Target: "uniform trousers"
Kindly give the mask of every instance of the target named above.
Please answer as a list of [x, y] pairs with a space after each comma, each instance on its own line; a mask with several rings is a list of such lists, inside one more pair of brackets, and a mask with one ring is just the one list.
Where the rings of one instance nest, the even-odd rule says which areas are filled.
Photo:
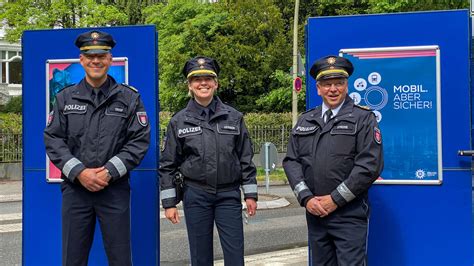
[[191, 265], [196, 266], [213, 265], [213, 230], [215, 221], [223, 252], [225, 265], [244, 265], [244, 246], [243, 231], [242, 212], [241, 193], [239, 188], [230, 191], [220, 192], [216, 194], [209, 193], [201, 189], [188, 186], [185, 185], [183, 203], [191, 256]]
[[62, 197], [62, 256], [63, 265], [72, 265], [76, 266], [81, 265], [87, 265], [89, 254], [93, 240], [96, 222], [98, 218], [103, 239], [104, 246], [108, 260], [109, 265], [131, 265], [130, 222], [130, 187], [128, 178], [124, 178], [112, 183], [101, 191], [95, 192], [91, 192], [80, 185], [65, 181], [61, 183]]
[[369, 207], [365, 199], [355, 199], [344, 206], [335, 210], [334, 212], [323, 218], [318, 217], [306, 212], [306, 216], [308, 227], [308, 238], [310, 250], [310, 259], [311, 265], [338, 266], [362, 266], [367, 265], [367, 242], [369, 214]]

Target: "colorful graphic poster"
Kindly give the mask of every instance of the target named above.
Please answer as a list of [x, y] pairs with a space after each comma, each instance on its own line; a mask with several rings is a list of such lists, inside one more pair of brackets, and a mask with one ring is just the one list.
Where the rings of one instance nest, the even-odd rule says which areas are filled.
[[[53, 108], [56, 94], [65, 87], [70, 85], [79, 83], [84, 78], [85, 74], [83, 67], [79, 64], [79, 59], [60, 59], [56, 60], [48, 60], [46, 63], [46, 121], [48, 121], [50, 112]], [[112, 65], [109, 70], [108, 74], [114, 78], [119, 83], [124, 83], [128, 84], [128, 59], [124, 57], [114, 58]], [[50, 162], [48, 156], [46, 156], [46, 181], [50, 183], [58, 183], [62, 182], [60, 170]]]
[[438, 46], [412, 46], [406, 47], [372, 48], [362, 49], [342, 49], [339, 54], [348, 59], [354, 64], [355, 70], [349, 81], [349, 94], [356, 104], [370, 108], [376, 116], [382, 133], [385, 165], [381, 176], [376, 183], [389, 184], [442, 184], [442, 173], [440, 89], [440, 65], [439, 56], [440, 52]]

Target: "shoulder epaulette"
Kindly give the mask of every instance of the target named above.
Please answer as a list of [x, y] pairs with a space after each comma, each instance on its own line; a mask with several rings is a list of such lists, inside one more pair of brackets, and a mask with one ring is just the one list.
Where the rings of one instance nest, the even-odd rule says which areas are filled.
[[312, 108], [308, 110], [303, 112], [302, 114], [304, 114], [312, 111], [316, 109], [316, 107], [315, 107], [313, 108]]
[[73, 83], [71, 84], [69, 84], [62, 88], [61, 90], [65, 89], [69, 87], [71, 87], [77, 84]]
[[125, 83], [121, 83], [122, 85], [137, 93], [138, 93], [138, 90], [134, 87], [130, 85]]
[[170, 116], [173, 117], [179, 113], [179, 110], [178, 112], [175, 112]]
[[368, 106], [354, 105], [357, 107], [364, 110], [371, 111], [372, 111]]

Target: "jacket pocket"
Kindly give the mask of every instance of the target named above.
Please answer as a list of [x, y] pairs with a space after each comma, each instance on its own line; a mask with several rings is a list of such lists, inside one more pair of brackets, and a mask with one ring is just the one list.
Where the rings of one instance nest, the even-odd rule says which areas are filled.
[[331, 136], [331, 144], [330, 148], [331, 150], [331, 154], [338, 155], [344, 155], [348, 156], [355, 153], [356, 139], [357, 124], [351, 121], [347, 121], [343, 120], [333, 126], [330, 132]]

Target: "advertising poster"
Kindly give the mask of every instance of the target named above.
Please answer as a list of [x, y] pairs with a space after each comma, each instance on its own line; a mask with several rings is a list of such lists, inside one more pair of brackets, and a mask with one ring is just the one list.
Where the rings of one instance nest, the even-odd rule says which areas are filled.
[[[70, 85], [79, 83], [84, 78], [85, 74], [84, 70], [79, 61], [79, 59], [59, 59], [55, 60], [47, 60], [46, 65], [46, 121], [48, 121], [49, 114], [53, 107], [56, 94], [65, 87]], [[109, 70], [108, 74], [114, 78], [119, 83], [124, 83], [128, 84], [128, 59], [124, 57], [113, 58], [113, 63]], [[61, 171], [50, 162], [48, 156], [46, 156], [46, 181], [50, 183], [58, 183], [62, 182], [61, 175]]]
[[411, 46], [409, 47], [396, 47], [353, 49], [340, 49], [340, 55], [348, 59], [353, 63], [355, 70], [349, 81], [349, 95], [356, 104], [370, 108], [376, 116], [382, 132], [385, 165], [381, 176], [375, 183], [388, 184], [442, 184], [441, 124], [440, 73], [440, 51], [438, 46]]

